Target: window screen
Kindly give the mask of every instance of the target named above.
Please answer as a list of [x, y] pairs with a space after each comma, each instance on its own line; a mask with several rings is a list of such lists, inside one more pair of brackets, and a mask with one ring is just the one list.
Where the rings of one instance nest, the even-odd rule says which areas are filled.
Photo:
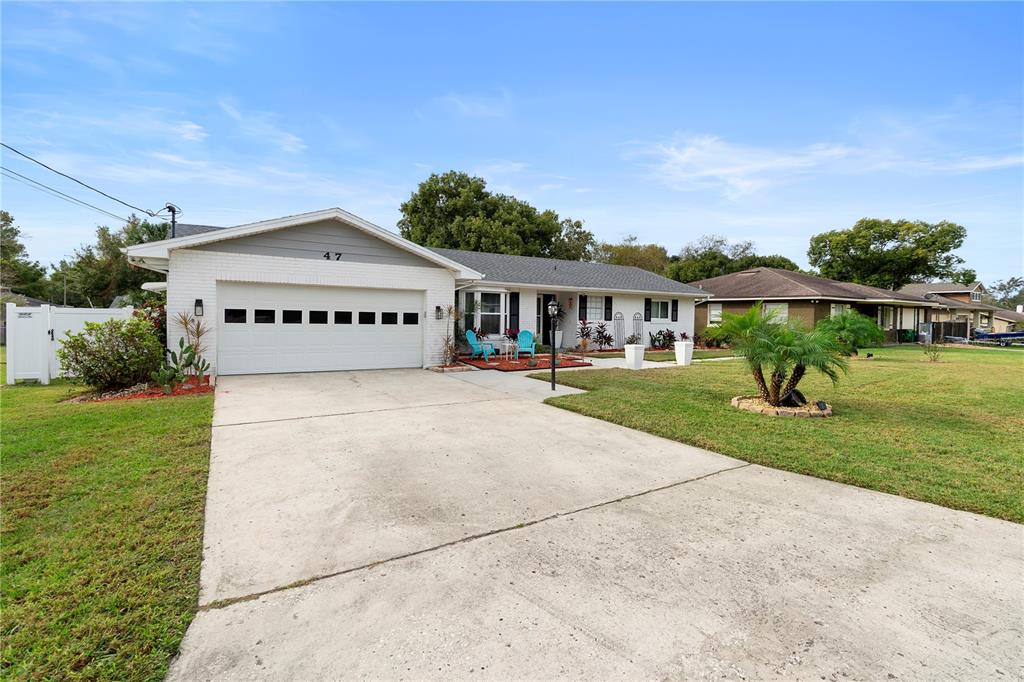
[[590, 321], [600, 321], [604, 319], [604, 296], [587, 296], [586, 314], [586, 319]]
[[652, 319], [657, 320], [667, 320], [669, 317], [669, 301], [652, 301]]
[[275, 310], [269, 309], [256, 309], [254, 312], [254, 322], [258, 324], [271, 324], [275, 323]]
[[708, 324], [719, 324], [722, 320], [722, 303], [708, 303]]
[[302, 310], [282, 310], [282, 324], [302, 324]]
[[246, 322], [246, 309], [224, 309], [224, 322], [233, 324]]

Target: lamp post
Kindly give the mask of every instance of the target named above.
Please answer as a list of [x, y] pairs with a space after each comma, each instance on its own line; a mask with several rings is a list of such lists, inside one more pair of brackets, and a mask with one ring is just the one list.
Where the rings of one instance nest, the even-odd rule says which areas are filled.
[[551, 387], [552, 391], [556, 391], [555, 372], [556, 353], [555, 342], [556, 336], [557, 318], [559, 307], [557, 300], [553, 299], [547, 304], [547, 311], [551, 320], [551, 336], [550, 340], [551, 346]]

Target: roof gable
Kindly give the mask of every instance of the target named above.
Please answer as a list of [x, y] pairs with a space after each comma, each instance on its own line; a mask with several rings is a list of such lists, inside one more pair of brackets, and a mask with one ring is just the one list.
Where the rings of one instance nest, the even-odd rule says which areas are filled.
[[477, 279], [482, 275], [472, 269], [401, 237], [339, 208], [333, 208], [324, 210], [231, 227], [217, 228], [210, 226], [190, 226], [192, 234], [128, 247], [124, 251], [132, 262], [155, 270], [154, 262], [168, 259], [171, 250], [198, 247], [243, 237], [265, 234], [293, 227], [336, 220], [389, 244], [453, 271], [458, 278]]

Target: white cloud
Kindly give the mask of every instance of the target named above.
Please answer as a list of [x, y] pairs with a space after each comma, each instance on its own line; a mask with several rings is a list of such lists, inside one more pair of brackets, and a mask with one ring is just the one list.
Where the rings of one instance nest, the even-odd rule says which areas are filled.
[[292, 153], [298, 153], [306, 149], [306, 145], [300, 137], [280, 128], [270, 121], [271, 115], [264, 112], [254, 112], [242, 113], [230, 100], [224, 99], [219, 102], [219, 108], [237, 123], [240, 131], [246, 135], [266, 141], [285, 152]]
[[505, 91], [496, 96], [450, 93], [438, 98], [436, 102], [443, 109], [461, 116], [473, 118], [492, 118], [506, 116], [511, 106], [511, 96]]
[[965, 153], [938, 144], [922, 145], [915, 131], [914, 139], [903, 133], [875, 139], [875, 143], [843, 144], [822, 142], [789, 149], [736, 144], [714, 135], [677, 136], [665, 142], [635, 145], [624, 155], [628, 158], [647, 159], [655, 178], [671, 188], [682, 191], [715, 189], [728, 198], [734, 200], [772, 186], [792, 181], [809, 173], [839, 175], [891, 172], [912, 175], [964, 174], [1012, 168], [1024, 165], [1024, 153], [1007, 151], [987, 154]]
[[656, 158], [655, 171], [662, 182], [675, 189], [688, 190], [718, 188], [727, 196], [735, 197], [762, 189], [785, 176], [806, 172], [820, 166], [849, 156], [853, 150], [840, 145], [816, 144], [792, 150], [783, 150], [734, 144], [712, 135], [697, 135], [654, 144], [640, 150], [640, 154]]

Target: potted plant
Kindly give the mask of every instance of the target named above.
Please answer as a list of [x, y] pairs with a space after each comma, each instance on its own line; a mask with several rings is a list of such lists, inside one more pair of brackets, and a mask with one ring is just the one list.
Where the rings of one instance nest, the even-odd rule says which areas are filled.
[[678, 339], [674, 344], [675, 356], [677, 365], [688, 366], [692, 363], [693, 350], [694, 344], [686, 332], [680, 332]]
[[626, 366], [629, 369], [641, 369], [644, 358], [644, 345], [640, 343], [640, 339], [635, 333], [626, 338], [624, 347]]

